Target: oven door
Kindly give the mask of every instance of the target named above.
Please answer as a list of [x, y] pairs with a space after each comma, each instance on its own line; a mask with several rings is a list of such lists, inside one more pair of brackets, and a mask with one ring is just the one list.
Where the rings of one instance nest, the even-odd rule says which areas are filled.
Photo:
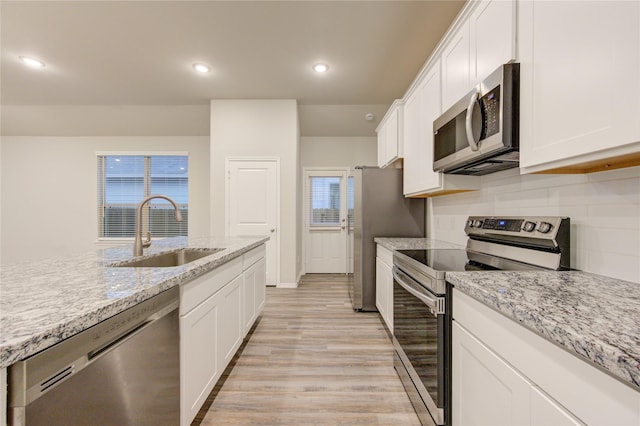
[[444, 425], [448, 386], [446, 382], [449, 370], [446, 366], [447, 352], [445, 347], [448, 343], [446, 322], [448, 317], [445, 313], [445, 298], [432, 293], [415, 280], [396, 267], [393, 267], [394, 319], [393, 341], [395, 351], [394, 366], [401, 379], [422, 424], [433, 425]]

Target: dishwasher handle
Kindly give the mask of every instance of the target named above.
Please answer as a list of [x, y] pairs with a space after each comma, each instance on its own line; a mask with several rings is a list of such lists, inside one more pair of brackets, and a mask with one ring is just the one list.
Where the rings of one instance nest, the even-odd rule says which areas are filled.
[[445, 313], [445, 305], [443, 297], [431, 297], [429, 290], [419, 291], [414, 287], [421, 285], [405, 274], [398, 268], [395, 265], [392, 270], [392, 274], [395, 282], [401, 286], [405, 290], [425, 304], [435, 316], [440, 315]]

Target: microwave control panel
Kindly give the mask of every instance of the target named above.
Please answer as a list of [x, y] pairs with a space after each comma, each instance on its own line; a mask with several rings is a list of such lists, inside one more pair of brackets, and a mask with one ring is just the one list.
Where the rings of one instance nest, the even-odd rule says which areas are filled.
[[481, 97], [480, 97], [479, 102], [481, 107], [483, 124], [483, 129], [481, 139], [485, 139], [500, 132], [500, 87], [499, 85], [493, 89]]

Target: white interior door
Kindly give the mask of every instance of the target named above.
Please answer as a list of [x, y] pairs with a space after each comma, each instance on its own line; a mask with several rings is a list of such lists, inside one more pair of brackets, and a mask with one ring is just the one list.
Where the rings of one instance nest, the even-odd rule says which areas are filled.
[[255, 235], [267, 235], [271, 237], [266, 244], [266, 285], [277, 285], [278, 281], [279, 249], [279, 206], [278, 159], [255, 160], [227, 159], [227, 234], [232, 236]]
[[348, 170], [305, 170], [305, 273], [348, 273], [348, 233], [347, 182]]

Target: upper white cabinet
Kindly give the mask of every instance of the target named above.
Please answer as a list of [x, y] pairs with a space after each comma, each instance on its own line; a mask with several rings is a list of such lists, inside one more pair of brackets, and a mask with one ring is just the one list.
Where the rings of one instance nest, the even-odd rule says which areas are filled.
[[441, 173], [433, 171], [433, 121], [441, 114], [440, 101], [441, 95], [439, 62], [425, 72], [424, 77], [417, 87], [405, 100], [404, 113], [404, 130], [405, 154], [403, 176], [403, 188], [405, 196], [419, 194], [437, 188], [441, 185]]
[[477, 84], [503, 64], [516, 59], [516, 33], [515, 29], [516, 7], [515, 1], [493, 0], [482, 0], [475, 2], [471, 2], [469, 7], [461, 17], [453, 31], [445, 38], [440, 59], [442, 64], [442, 110], [445, 111], [464, 96]]
[[469, 17], [470, 39], [470, 78], [471, 86], [474, 86], [493, 72], [501, 65], [516, 60], [516, 1], [486, 0], [479, 2]]
[[382, 168], [390, 165], [399, 159], [403, 157], [403, 128], [401, 124], [403, 120], [403, 101], [397, 99], [392, 105], [381, 121], [377, 129], [378, 157], [378, 166]]
[[470, 72], [471, 67], [470, 60], [470, 41], [469, 22], [464, 20], [461, 25], [449, 38], [443, 48], [441, 56], [442, 70], [442, 105], [444, 112], [465, 95], [472, 87]]
[[433, 122], [441, 113], [441, 76], [439, 63], [437, 60], [431, 67], [426, 70], [415, 88], [406, 98], [404, 106], [404, 148], [403, 191], [405, 196], [425, 196], [479, 189], [479, 178], [470, 176], [454, 175], [447, 175], [433, 171], [433, 153], [434, 149]]
[[552, 1], [521, 1], [519, 5], [519, 50], [521, 65], [521, 90], [520, 123], [521, 167], [524, 172], [556, 171], [571, 172], [586, 172], [631, 165], [640, 163], [640, 1]]

